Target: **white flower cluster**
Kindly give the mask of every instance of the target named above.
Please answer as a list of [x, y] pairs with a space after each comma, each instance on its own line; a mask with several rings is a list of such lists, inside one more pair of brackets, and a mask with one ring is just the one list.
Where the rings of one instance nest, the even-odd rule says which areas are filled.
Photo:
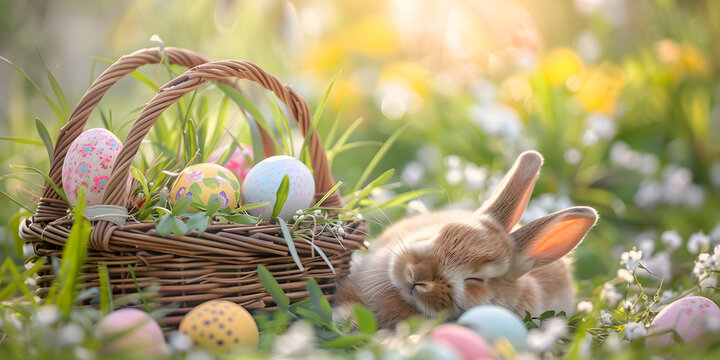
[[710, 276], [712, 272], [720, 270], [720, 245], [716, 245], [713, 251], [712, 255], [708, 253], [703, 253], [699, 254], [694, 266], [693, 275], [702, 281]]
[[485, 187], [488, 179], [488, 171], [485, 167], [480, 167], [471, 162], [464, 163], [459, 156], [451, 155], [446, 157], [444, 161], [447, 169], [446, 176], [446, 181], [451, 185], [457, 185], [463, 182], [470, 189], [476, 190]]
[[645, 175], [652, 175], [656, 173], [659, 167], [659, 161], [655, 155], [648, 153], [642, 153], [632, 150], [625, 142], [619, 141], [613, 144], [610, 151], [610, 161], [615, 165], [630, 170], [637, 171]]
[[546, 321], [542, 329], [534, 329], [529, 331], [527, 338], [527, 344], [530, 349], [537, 352], [542, 352], [548, 350], [564, 336], [567, 334], [567, 321], [559, 318], [554, 318]]
[[642, 250], [638, 250], [635, 246], [629, 251], [621, 253], [621, 260], [620, 264], [625, 265], [626, 269], [632, 271], [636, 271], [640, 263], [643, 254]]
[[702, 187], [692, 182], [693, 178], [692, 172], [687, 168], [676, 165], [668, 165], [663, 171], [661, 181], [653, 180], [645, 180], [641, 182], [640, 187], [635, 195], [635, 202], [639, 207], [646, 208], [651, 208], [661, 204], [676, 205], [684, 206], [694, 208], [701, 206], [705, 200], [705, 193]]
[[628, 340], [632, 340], [643, 337], [647, 335], [647, 330], [644, 324], [640, 322], [630, 322], [625, 326], [624, 333]]

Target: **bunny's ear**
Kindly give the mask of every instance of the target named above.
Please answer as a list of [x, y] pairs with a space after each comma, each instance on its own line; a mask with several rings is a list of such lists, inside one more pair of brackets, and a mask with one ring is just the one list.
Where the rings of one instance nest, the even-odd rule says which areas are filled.
[[506, 175], [498, 186], [491, 198], [486, 201], [478, 212], [480, 215], [489, 215], [497, 221], [509, 232], [517, 223], [520, 219], [526, 207], [529, 200], [541, 167], [543, 160], [542, 156], [536, 151], [526, 151], [519, 156], [512, 168]]
[[523, 226], [511, 234], [516, 244], [517, 257], [515, 273], [518, 275], [534, 268], [546, 265], [566, 255], [578, 245], [596, 222], [598, 217], [597, 212], [589, 207], [572, 207], [535, 220]]

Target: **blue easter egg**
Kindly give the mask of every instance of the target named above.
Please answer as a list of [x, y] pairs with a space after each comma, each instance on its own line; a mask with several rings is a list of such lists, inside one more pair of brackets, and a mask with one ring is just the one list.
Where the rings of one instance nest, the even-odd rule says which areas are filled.
[[477, 333], [490, 344], [494, 345], [496, 341], [502, 338], [506, 338], [516, 350], [521, 351], [526, 348], [527, 329], [522, 320], [509, 310], [505, 308], [493, 305], [479, 305], [468, 310], [458, 318], [457, 323], [473, 330]]

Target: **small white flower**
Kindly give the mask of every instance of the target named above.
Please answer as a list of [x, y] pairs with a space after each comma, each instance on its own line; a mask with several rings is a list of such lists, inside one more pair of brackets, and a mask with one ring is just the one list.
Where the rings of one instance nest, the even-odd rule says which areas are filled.
[[312, 353], [315, 348], [314, 343], [314, 336], [315, 336], [313, 327], [307, 323], [301, 321], [292, 324], [285, 334], [278, 336], [275, 340], [273, 348], [273, 354], [272, 358], [301, 358]]
[[708, 246], [710, 242], [710, 238], [705, 234], [701, 231], [695, 233], [690, 236], [688, 240], [687, 247], [688, 251], [694, 254], [698, 253], [704, 248]]
[[180, 332], [176, 332], [169, 335], [168, 342], [171, 349], [176, 352], [185, 352], [189, 350], [193, 347], [193, 340], [186, 335]]
[[635, 282], [634, 273], [626, 269], [618, 269], [617, 274], [617, 276], [627, 283], [631, 283]]
[[533, 329], [528, 333], [527, 342], [528, 347], [532, 350], [538, 352], [546, 351], [567, 333], [567, 323], [563, 320], [555, 318], [554, 319], [548, 320], [542, 330], [540, 329]]
[[304, 210], [303, 209], [299, 209], [294, 212], [298, 215], [302, 215], [304, 214]]
[[624, 300], [624, 295], [620, 293], [616, 290], [615, 286], [609, 283], [605, 283], [601, 292], [601, 299], [605, 300], [610, 306], [616, 306], [623, 298]]
[[321, 210], [317, 209], [319, 210], [315, 210], [314, 213], [315, 216], [321, 216], [322, 214]]
[[644, 324], [637, 322], [632, 322], [627, 324], [624, 330], [624, 333], [628, 340], [632, 340], [646, 336], [647, 330]]
[[661, 240], [669, 251], [672, 251], [678, 248], [682, 245], [683, 240], [677, 231], [673, 230], [669, 230], [661, 233]]
[[337, 230], [337, 235], [341, 237], [344, 237], [346, 233], [345, 234], [345, 230], [341, 227], [338, 227]]
[[711, 241], [714, 243], [720, 243], [720, 223], [718, 223], [711, 231], [709, 236], [710, 236]]
[[44, 305], [39, 308], [35, 316], [35, 320], [42, 326], [46, 326], [54, 324], [58, 320], [60, 316], [60, 311], [58, 307], [54, 305]]
[[664, 290], [661, 294], [659, 301], [660, 304], [667, 304], [671, 302], [678, 294], [675, 292], [671, 290]]
[[61, 343], [67, 345], [76, 345], [81, 343], [84, 339], [85, 334], [83, 329], [78, 325], [74, 323], [71, 323], [62, 327], [59, 332], [59, 338]]
[[587, 313], [591, 313], [593, 309], [593, 304], [589, 301], [580, 301], [577, 305], [577, 311], [580, 312]]
[[600, 310], [600, 318], [605, 326], [611, 326], [612, 324], [612, 315], [604, 310]]
[[24, 264], [24, 268], [27, 270], [31, 269], [35, 264], [36, 263], [31, 262], [27, 262]]
[[641, 259], [643, 254], [642, 250], [637, 250], [635, 246], [629, 251], [621, 253], [621, 260], [620, 264], [625, 265], [627, 269], [633, 271], [637, 270]]

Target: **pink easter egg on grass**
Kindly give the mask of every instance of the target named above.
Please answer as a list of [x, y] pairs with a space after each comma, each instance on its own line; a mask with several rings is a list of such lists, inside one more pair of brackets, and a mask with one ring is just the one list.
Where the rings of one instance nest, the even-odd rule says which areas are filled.
[[710, 333], [715, 332], [714, 336], [718, 335], [717, 330], [720, 325], [720, 308], [711, 300], [707, 298], [699, 296], [690, 296], [678, 300], [668, 305], [660, 311], [652, 322], [646, 340], [646, 346], [664, 346], [674, 343], [672, 331], [674, 331], [685, 341], [694, 345], [701, 345], [707, 342]]
[[460, 325], [452, 324], [444, 324], [435, 328], [431, 334], [431, 339], [439, 343], [441, 343], [450, 347], [465, 360], [494, 359], [494, 354], [492, 349], [485, 340], [473, 331]]
[[97, 326], [97, 331], [100, 336], [105, 342], [100, 350], [100, 355], [108, 355], [122, 353], [129, 353], [142, 354], [148, 356], [162, 356], [168, 353], [163, 333], [156, 321], [145, 312], [134, 308], [124, 308], [112, 312], [103, 318]]

